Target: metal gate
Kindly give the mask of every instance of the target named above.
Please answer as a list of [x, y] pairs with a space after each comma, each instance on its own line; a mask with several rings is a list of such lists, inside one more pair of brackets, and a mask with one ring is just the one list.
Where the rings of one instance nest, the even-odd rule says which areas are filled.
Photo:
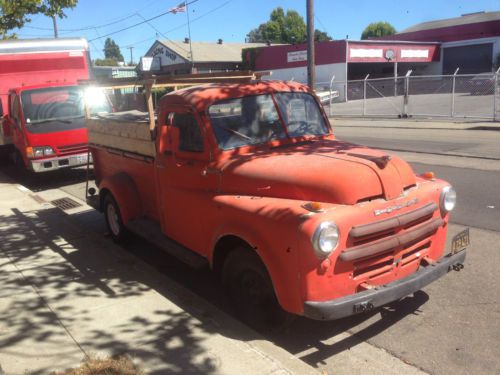
[[410, 70], [405, 76], [393, 78], [382, 78], [370, 79], [368, 75], [364, 80], [338, 81], [332, 80], [330, 91], [337, 90], [340, 94], [331, 103], [329, 110], [330, 115], [334, 116], [377, 117], [415, 117], [438, 118], [464, 118], [494, 120], [500, 120], [500, 100], [499, 77], [500, 69], [494, 73], [471, 74], [461, 75], [458, 68], [453, 75], [440, 75], [412, 76]]

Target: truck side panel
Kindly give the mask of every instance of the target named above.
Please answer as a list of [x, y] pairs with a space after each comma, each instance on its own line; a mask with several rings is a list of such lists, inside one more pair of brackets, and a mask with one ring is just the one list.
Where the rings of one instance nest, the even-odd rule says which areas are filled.
[[[121, 209], [124, 223], [138, 215], [159, 221], [159, 208], [157, 200], [157, 191], [154, 170], [153, 159], [148, 157], [142, 157], [136, 154], [128, 154], [115, 150], [95, 147], [91, 147], [91, 150], [94, 162], [94, 168], [96, 175], [96, 181], [101, 188], [108, 188], [115, 197]], [[133, 186], [123, 187], [127, 184], [131, 184]], [[137, 195], [134, 199], [134, 190]]]

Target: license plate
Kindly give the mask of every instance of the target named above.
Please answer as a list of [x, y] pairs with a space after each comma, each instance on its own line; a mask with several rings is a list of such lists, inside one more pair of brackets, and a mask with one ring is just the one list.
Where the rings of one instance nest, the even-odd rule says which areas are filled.
[[86, 155], [78, 155], [77, 158], [77, 163], [80, 164], [86, 164], [88, 160], [88, 156]]
[[455, 254], [463, 250], [465, 250], [466, 247], [470, 245], [470, 239], [469, 228], [467, 228], [453, 237], [451, 244], [451, 254]]

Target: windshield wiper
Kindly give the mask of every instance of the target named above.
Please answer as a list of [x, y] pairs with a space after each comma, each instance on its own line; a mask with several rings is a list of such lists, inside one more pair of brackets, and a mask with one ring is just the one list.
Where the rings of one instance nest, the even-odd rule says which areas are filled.
[[[50, 118], [48, 118], [48, 119], [36, 121], [31, 121], [30, 124], [31, 125], [45, 124], [48, 122], [61, 122], [64, 124], [71, 124], [74, 122], [69, 119]], [[73, 117], [76, 118], [78, 117]]]
[[247, 140], [253, 141], [252, 140], [252, 138], [244, 134], [232, 129], [226, 127], [216, 123], [213, 124], [216, 126], [222, 129], [237, 135]]

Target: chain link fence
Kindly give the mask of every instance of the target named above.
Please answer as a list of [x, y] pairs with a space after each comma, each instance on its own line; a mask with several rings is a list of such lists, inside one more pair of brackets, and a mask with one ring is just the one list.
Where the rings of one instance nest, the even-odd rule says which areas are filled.
[[321, 90], [328, 99], [323, 101], [327, 111], [331, 116], [404, 117], [431, 117], [462, 118], [500, 120], [500, 106], [499, 73], [487, 73], [472, 75], [459, 75], [457, 70], [454, 75], [411, 76], [411, 70], [406, 76], [400, 77], [371, 79], [367, 76], [364, 80], [336, 81], [332, 79], [329, 87], [322, 86]]

